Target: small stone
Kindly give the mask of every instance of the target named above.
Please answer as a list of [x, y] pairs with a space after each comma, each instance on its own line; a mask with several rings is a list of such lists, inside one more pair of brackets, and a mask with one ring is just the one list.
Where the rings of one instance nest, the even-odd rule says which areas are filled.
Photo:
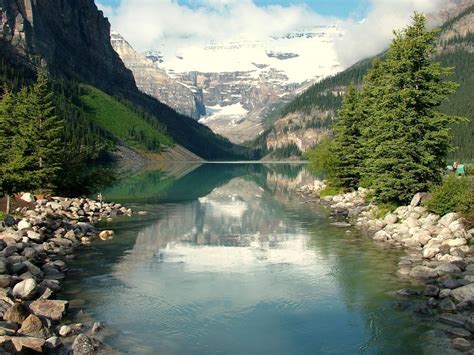
[[459, 287], [464, 286], [469, 283], [469, 281], [462, 279], [449, 279], [444, 281], [443, 280], [443, 285], [445, 288], [454, 289], [458, 288]]
[[25, 193], [21, 196], [21, 200], [22, 200], [29, 203], [34, 203], [35, 201], [35, 200], [34, 196], [30, 193]]
[[59, 335], [62, 337], [66, 337], [70, 335], [71, 335], [72, 331], [71, 327], [67, 325], [64, 325], [60, 327], [59, 331]]
[[30, 240], [37, 241], [37, 242], [41, 241], [41, 234], [38, 233], [34, 231], [30, 230], [27, 231], [27, 236]]
[[454, 338], [452, 342], [453, 348], [460, 351], [467, 351], [471, 349], [471, 343], [467, 340], [463, 338]]
[[439, 298], [444, 298], [449, 297], [451, 293], [451, 289], [442, 289], [439, 294]]
[[19, 221], [17, 226], [18, 230], [22, 230], [31, 228], [31, 224], [25, 219], [23, 219]]
[[52, 336], [46, 340], [45, 345], [46, 348], [51, 350], [55, 350], [59, 348], [63, 345], [59, 337], [55, 336]]
[[441, 310], [451, 312], [456, 310], [456, 306], [449, 298], [445, 298], [440, 302], [439, 306]]
[[436, 308], [438, 305], [439, 304], [437, 300], [436, 300], [432, 297], [428, 299], [426, 304], [428, 304], [426, 305], [432, 308]]
[[100, 322], [96, 322], [93, 324], [92, 331], [93, 334], [99, 333], [104, 327], [103, 323], [99, 321]]
[[36, 282], [34, 279], [30, 278], [20, 282], [13, 287], [13, 296], [24, 300], [29, 300], [35, 295], [37, 286]]
[[9, 275], [0, 275], [0, 288], [6, 288], [10, 286], [12, 282], [12, 277]]

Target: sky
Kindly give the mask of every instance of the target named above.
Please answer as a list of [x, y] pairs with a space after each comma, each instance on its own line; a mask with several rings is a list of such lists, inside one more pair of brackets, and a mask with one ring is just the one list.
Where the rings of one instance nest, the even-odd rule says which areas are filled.
[[409, 22], [414, 11], [432, 12], [450, 0], [95, 0], [98, 6], [110, 20], [113, 29], [121, 34], [139, 51], [155, 48], [164, 42], [168, 45], [185, 46], [207, 44], [211, 42], [221, 42], [241, 38], [262, 39], [320, 25], [337, 24], [345, 36], [335, 44], [341, 63], [347, 66], [367, 57], [378, 53], [387, 47], [393, 35], [393, 30], [405, 27]]

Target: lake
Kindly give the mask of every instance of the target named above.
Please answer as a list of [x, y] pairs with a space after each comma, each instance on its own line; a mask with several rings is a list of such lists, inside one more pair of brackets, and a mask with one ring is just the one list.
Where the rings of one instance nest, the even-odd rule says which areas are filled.
[[431, 322], [405, 306], [406, 301], [395, 296], [393, 291], [409, 286], [396, 276], [397, 264], [403, 252], [382, 248], [356, 230], [333, 227], [326, 209], [306, 202], [295, 193], [295, 186], [313, 179], [302, 164], [205, 164], [173, 166], [164, 171], [147, 169], [123, 178], [103, 193], [106, 200], [121, 203], [137, 211], [147, 211], [145, 216], [121, 217], [99, 227], [115, 230], [115, 237], [107, 241], [96, 240], [91, 248], [78, 253], [79, 259], [70, 265], [75, 269], [65, 283], [64, 297], [70, 299], [73, 312], [83, 308], [86, 313], [77, 313], [75, 321], [93, 317], [106, 323], [105, 341], [122, 353], [145, 354], [323, 354], [386, 353], [398, 354], [436, 353], [438, 338]]

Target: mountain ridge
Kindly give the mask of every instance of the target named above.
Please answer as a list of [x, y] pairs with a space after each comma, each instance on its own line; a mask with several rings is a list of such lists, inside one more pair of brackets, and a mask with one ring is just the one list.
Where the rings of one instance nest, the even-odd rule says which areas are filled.
[[208, 128], [188, 117], [181, 115], [166, 105], [147, 95], [140, 92], [137, 88], [132, 72], [128, 70], [112, 47], [110, 41], [110, 24], [92, 0], [78, 0], [73, 2], [58, 0], [33, 1], [29, 0], [0, 0], [0, 38], [2, 51], [12, 57], [3, 59], [32, 68], [46, 65], [55, 76], [91, 85], [120, 100], [125, 100], [141, 110], [146, 111], [150, 118], [159, 121], [173, 138], [174, 143], [180, 145], [205, 159], [242, 159], [250, 153], [247, 149], [234, 145], [225, 139], [215, 134]]

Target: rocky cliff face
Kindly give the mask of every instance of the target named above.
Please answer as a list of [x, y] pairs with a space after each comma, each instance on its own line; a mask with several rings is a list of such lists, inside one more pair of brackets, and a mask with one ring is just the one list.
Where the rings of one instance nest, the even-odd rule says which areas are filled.
[[202, 101], [203, 97], [202, 92], [198, 89], [193, 90], [173, 79], [163, 70], [158, 67], [157, 61], [152, 58], [148, 58], [144, 55], [137, 52], [132, 47], [120, 34], [112, 33], [111, 38], [112, 47], [113, 47], [127, 67], [132, 71], [139, 90], [155, 98], [171, 107], [181, 114], [197, 119], [206, 114], [205, 108]]
[[268, 149], [275, 149], [294, 144], [303, 152], [317, 144], [324, 138], [328, 136], [331, 132], [326, 126], [320, 123], [325, 120], [329, 120], [336, 114], [332, 111], [321, 111], [316, 109], [308, 115], [304, 115], [299, 112], [289, 114], [279, 119], [274, 123], [271, 131], [268, 135], [266, 141], [266, 145]]
[[0, 41], [11, 46], [15, 51], [36, 64], [43, 63], [47, 64], [51, 70], [74, 77], [108, 91], [112, 88], [119, 87], [125, 90], [136, 90], [135, 82], [132, 74], [124, 65], [110, 44], [110, 25], [108, 21], [98, 9], [92, 0], [0, 0]]

